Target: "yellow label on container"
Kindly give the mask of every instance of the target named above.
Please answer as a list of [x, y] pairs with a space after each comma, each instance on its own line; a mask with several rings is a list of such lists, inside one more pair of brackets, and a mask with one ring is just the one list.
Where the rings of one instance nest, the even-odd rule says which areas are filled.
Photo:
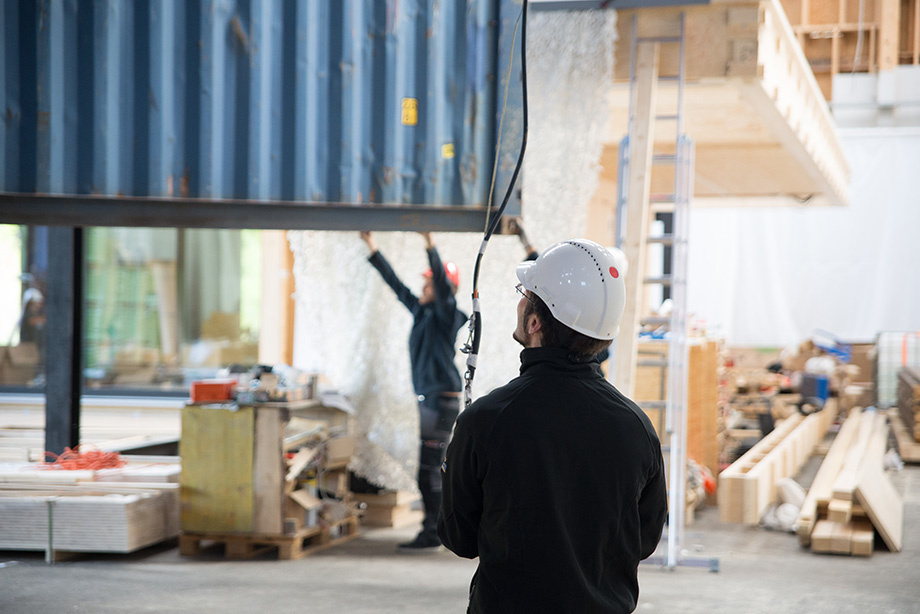
[[442, 145], [441, 152], [442, 150], [442, 158], [446, 159], [450, 159], [454, 158], [455, 154], [454, 149], [454, 143], [447, 143]]
[[418, 124], [418, 100], [413, 98], [402, 98], [402, 109], [401, 120], [403, 125], [414, 126]]

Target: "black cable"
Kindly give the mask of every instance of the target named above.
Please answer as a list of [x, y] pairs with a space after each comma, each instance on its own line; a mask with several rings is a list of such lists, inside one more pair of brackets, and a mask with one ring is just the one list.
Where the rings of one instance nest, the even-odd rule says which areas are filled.
[[[469, 323], [470, 339], [463, 350], [468, 354], [465, 378], [465, 405], [468, 406], [472, 400], [472, 383], [475, 373], [482, 334], [481, 311], [479, 300], [478, 283], [481, 264], [487, 244], [499, 225], [503, 214], [509, 202], [522, 166], [527, 143], [528, 129], [527, 81], [526, 58], [526, 29], [528, 0], [524, 0], [521, 11], [522, 27], [521, 43], [522, 85], [523, 132], [519, 155], [511, 178], [501, 205], [487, 227], [474, 267], [472, 300], [473, 308]], [[500, 152], [500, 133], [496, 150], [496, 163]], [[512, 79], [509, 71], [508, 80]]]

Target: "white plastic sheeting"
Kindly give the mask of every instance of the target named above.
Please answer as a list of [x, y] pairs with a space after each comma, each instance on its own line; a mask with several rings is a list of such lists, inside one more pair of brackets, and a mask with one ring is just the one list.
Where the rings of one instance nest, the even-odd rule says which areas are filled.
[[[358, 421], [368, 443], [360, 445], [350, 468], [374, 482], [391, 489], [415, 489], [418, 448], [418, 416], [410, 379], [407, 341], [412, 318], [366, 260], [367, 250], [356, 232], [291, 232], [291, 246], [295, 256], [296, 299], [295, 366], [322, 372], [333, 385], [350, 397], [358, 412]], [[612, 81], [615, 13], [611, 11], [533, 13], [528, 23], [529, 142], [522, 175], [525, 229], [538, 250], [563, 239], [584, 236], [588, 204], [597, 186], [600, 156], [609, 113], [608, 92]], [[515, 266], [525, 255], [517, 237], [497, 236], [490, 241], [480, 273], [480, 292], [483, 315], [483, 336], [473, 393], [476, 398], [518, 375], [520, 346], [510, 338], [516, 323]], [[376, 233], [379, 248], [405, 283], [418, 294], [427, 262], [421, 236], [411, 233]], [[468, 315], [471, 310], [471, 276], [482, 235], [435, 233], [434, 238], [442, 259], [456, 261], [462, 271], [457, 303]], [[458, 352], [456, 361], [461, 374], [465, 372], [465, 355]], [[458, 335], [458, 349], [467, 340], [467, 328]]]
[[848, 341], [872, 341], [881, 330], [920, 330], [920, 274], [917, 269], [920, 254], [920, 129], [870, 129], [841, 132], [851, 171], [851, 206], [846, 208], [747, 209], [719, 208], [692, 208], [689, 241], [688, 310], [733, 346], [782, 347], [796, 345], [820, 328]]

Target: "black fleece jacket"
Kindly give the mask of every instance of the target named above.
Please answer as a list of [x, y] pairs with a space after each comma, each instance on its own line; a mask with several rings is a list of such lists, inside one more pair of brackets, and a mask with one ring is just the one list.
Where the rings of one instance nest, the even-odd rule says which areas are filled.
[[444, 544], [461, 557], [481, 559], [471, 588], [470, 613], [630, 613], [636, 608], [638, 594], [637, 569], [639, 561], [651, 555], [659, 542], [668, 509], [661, 445], [647, 416], [604, 379], [597, 360], [577, 361], [558, 348], [531, 348], [521, 352], [521, 375], [473, 403], [459, 417], [442, 471], [443, 499], [438, 532]]
[[414, 390], [419, 395], [430, 395], [445, 392], [459, 392], [462, 388], [462, 381], [454, 361], [457, 334], [468, 318], [457, 306], [455, 297], [436, 248], [431, 247], [427, 252], [436, 298], [432, 303], [420, 304], [418, 299], [398, 277], [380, 251], [373, 252], [368, 259], [403, 304], [408, 308], [414, 318], [409, 338], [410, 363]]

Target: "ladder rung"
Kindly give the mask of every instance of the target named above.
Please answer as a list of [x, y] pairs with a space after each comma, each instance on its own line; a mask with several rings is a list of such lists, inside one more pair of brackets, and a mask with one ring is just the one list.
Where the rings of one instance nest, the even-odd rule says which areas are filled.
[[665, 324], [670, 324], [670, 317], [664, 316], [649, 316], [640, 319], [640, 325]]
[[666, 408], [667, 402], [665, 401], [638, 401], [636, 402], [641, 408], [662, 409]]
[[673, 245], [674, 241], [673, 235], [669, 234], [664, 235], [649, 237], [647, 239], [647, 243], [652, 244]]
[[662, 163], [673, 164], [677, 162], [677, 154], [654, 154], [652, 157], [653, 163]]
[[665, 75], [663, 76], [659, 76], [657, 80], [664, 82], [679, 82], [681, 79], [680, 75]]
[[650, 276], [644, 278], [643, 282], [647, 284], [670, 285], [672, 284], [673, 278], [671, 275], [664, 275], [662, 276]]
[[680, 116], [676, 114], [665, 114], [661, 115], [656, 115], [654, 119], [661, 121], [676, 120], [680, 118]]
[[649, 198], [651, 203], [674, 203], [675, 199], [674, 194], [651, 194]]
[[668, 367], [668, 360], [653, 360], [649, 359], [647, 360], [641, 360], [637, 361], [637, 366], [644, 367]]
[[681, 36], [660, 36], [658, 37], [636, 37], [636, 42], [647, 42], [670, 43], [676, 43], [681, 42], [682, 38]]

